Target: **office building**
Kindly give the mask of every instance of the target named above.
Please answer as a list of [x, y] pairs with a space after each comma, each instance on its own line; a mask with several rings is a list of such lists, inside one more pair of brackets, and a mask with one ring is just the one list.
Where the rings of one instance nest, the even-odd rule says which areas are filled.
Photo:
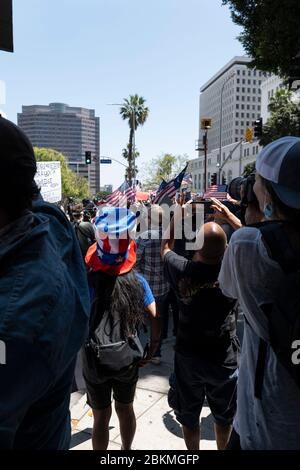
[[[100, 190], [100, 128], [99, 117], [95, 117], [95, 111], [91, 109], [87, 109], [79, 107], [72, 107], [62, 103], [52, 103], [48, 105], [42, 105], [22, 106], [22, 113], [18, 113], [18, 124], [28, 136], [34, 146], [54, 149], [64, 154], [71, 169], [89, 180], [90, 193], [93, 194]], [[91, 151], [92, 161], [90, 165], [85, 165], [85, 151]]]

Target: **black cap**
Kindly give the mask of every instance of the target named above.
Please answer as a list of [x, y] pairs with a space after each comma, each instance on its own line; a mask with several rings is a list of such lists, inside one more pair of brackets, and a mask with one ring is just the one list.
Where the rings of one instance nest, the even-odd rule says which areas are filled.
[[36, 172], [36, 161], [32, 145], [28, 138], [21, 129], [10, 121], [0, 116], [0, 177], [1, 185], [9, 186], [18, 184], [25, 180], [27, 182], [34, 179], [34, 176]]

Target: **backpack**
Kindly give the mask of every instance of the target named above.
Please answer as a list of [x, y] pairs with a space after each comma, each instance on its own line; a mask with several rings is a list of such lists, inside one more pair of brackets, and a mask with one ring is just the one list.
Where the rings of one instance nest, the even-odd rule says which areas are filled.
[[[260, 231], [271, 258], [278, 262], [285, 274], [281, 284], [278, 289], [274, 303], [261, 305], [261, 309], [268, 319], [270, 344], [276, 355], [279, 362], [283, 365], [299, 388], [300, 388], [300, 360], [295, 360], [295, 349], [300, 348], [300, 253], [296, 253], [292, 247], [284, 228], [285, 222], [275, 222], [272, 221], [260, 223], [255, 225]], [[267, 342], [260, 338], [255, 380], [255, 397], [261, 399], [264, 370], [267, 351]]]
[[84, 348], [84, 364], [87, 364], [84, 368], [85, 376], [92, 381], [96, 381], [103, 377], [109, 377], [116, 376], [142, 360], [144, 356], [144, 350], [140, 341], [136, 330], [130, 334], [123, 335], [121, 329], [121, 322], [120, 315], [116, 312], [111, 313], [108, 309], [104, 309], [100, 314], [100, 318], [92, 315], [89, 336]]

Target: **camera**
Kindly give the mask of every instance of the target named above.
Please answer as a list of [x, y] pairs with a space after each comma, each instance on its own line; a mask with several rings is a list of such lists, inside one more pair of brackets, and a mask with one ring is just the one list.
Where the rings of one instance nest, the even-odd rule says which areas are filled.
[[259, 204], [253, 189], [255, 181], [255, 173], [251, 173], [248, 177], [240, 177], [234, 178], [231, 182], [228, 187], [228, 192], [231, 197], [236, 200], [240, 201], [240, 206], [241, 210], [240, 214], [240, 218], [243, 225], [246, 225], [245, 220], [245, 216], [246, 210], [249, 204], [254, 204], [255, 208], [259, 210]]

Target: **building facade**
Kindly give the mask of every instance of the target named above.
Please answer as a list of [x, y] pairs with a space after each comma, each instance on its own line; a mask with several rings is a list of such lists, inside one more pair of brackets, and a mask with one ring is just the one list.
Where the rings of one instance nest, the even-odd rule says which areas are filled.
[[[251, 58], [236, 56], [229, 62], [200, 88], [200, 104], [199, 135], [200, 144], [202, 141], [203, 131], [201, 128], [201, 118], [212, 118], [212, 127], [209, 131], [208, 142], [208, 152], [221, 147], [220, 146], [224, 147], [240, 140], [244, 135], [247, 127], [252, 127], [252, 123], [261, 116], [261, 85], [264, 78], [264, 73], [255, 69], [248, 68]], [[222, 108], [222, 127], [221, 124], [221, 106]]]
[[[232, 179], [239, 176], [243, 173], [245, 166], [254, 162], [261, 148], [256, 139], [251, 142], [245, 142], [241, 140], [240, 143], [233, 143], [222, 148], [222, 159], [220, 175], [221, 177], [219, 181], [227, 184], [231, 182]], [[204, 193], [204, 160], [203, 155], [199, 157], [189, 161], [188, 173], [191, 173], [193, 181], [193, 189], [200, 193]], [[214, 173], [218, 174], [220, 166], [218, 161], [219, 149], [215, 149], [207, 155], [207, 187], [211, 186], [211, 177]]]
[[[92, 195], [100, 190], [100, 118], [96, 117], [94, 110], [78, 107], [71, 107], [62, 103], [50, 103], [49, 105], [45, 105], [22, 106], [22, 113], [18, 113], [18, 124], [28, 136], [34, 146], [54, 149], [64, 154], [69, 165], [72, 170], [88, 179], [90, 192]], [[85, 165], [85, 152], [90, 150], [92, 157], [92, 161], [90, 165]]]

